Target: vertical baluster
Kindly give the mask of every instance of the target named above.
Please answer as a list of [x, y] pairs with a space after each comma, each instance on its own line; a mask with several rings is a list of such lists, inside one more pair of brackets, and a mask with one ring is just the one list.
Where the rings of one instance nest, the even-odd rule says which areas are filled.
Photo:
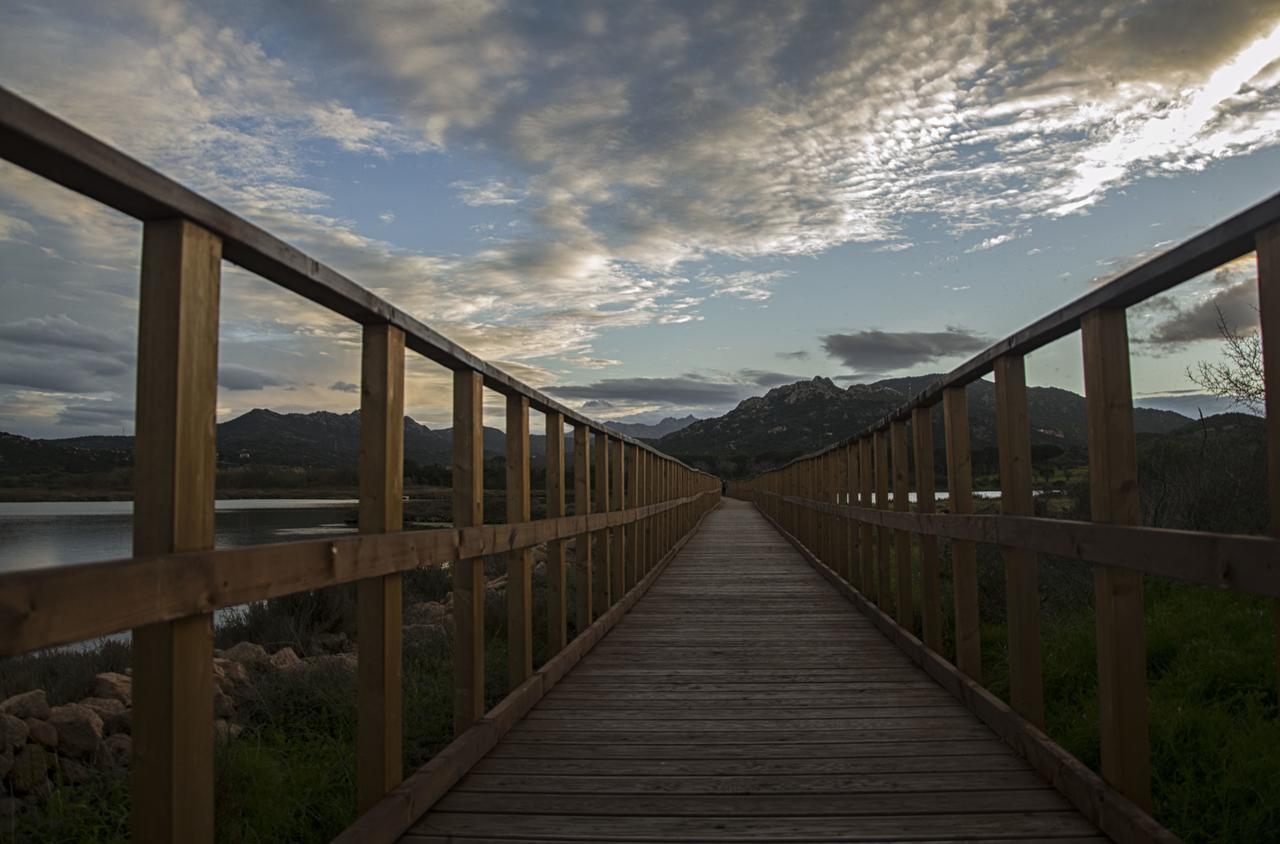
[[[577, 634], [583, 633], [590, 625], [593, 617], [593, 594], [592, 535], [584, 531], [575, 538], [574, 584], [575, 588], [575, 623]], [[573, 427], [574, 455], [574, 504], [576, 516], [586, 516], [591, 513], [590, 458], [590, 432], [585, 424], [575, 422]]]
[[[532, 548], [525, 547], [508, 552], [506, 595], [508, 644], [507, 665], [508, 690], [514, 689], [532, 674]], [[531, 517], [530, 484], [529, 403], [524, 395], [508, 395], [506, 403], [506, 523], [528, 522]]]
[[[1006, 546], [1004, 550], [1006, 583], [1010, 685], [1011, 702], [1015, 710], [1037, 726], [1043, 727], [1043, 685], [1040, 646], [1039, 595], [1036, 555], [1028, 550]], [[1030, 428], [1025, 377], [1025, 361], [1021, 355], [1005, 355], [994, 361], [997, 429], [1001, 485], [1001, 510], [1003, 514], [1025, 516], [1034, 515], [1030, 445]]]
[[[976, 682], [981, 683], [981, 645], [977, 582], [976, 549], [973, 542], [965, 540], [951, 540], [955, 617], [956, 667]], [[944, 434], [948, 476], [949, 510], [952, 514], [969, 514], [973, 512], [971, 457], [967, 399], [964, 387], [954, 387], [943, 390]]]
[[[453, 599], [456, 633], [454, 735], [460, 734], [483, 716], [485, 703], [484, 650], [484, 607], [485, 589], [483, 556], [454, 561]], [[483, 525], [483, 382], [481, 373], [464, 368], [454, 372], [453, 418], [452, 440], [453, 524], [456, 529]]]
[[[920, 551], [922, 580], [921, 603], [923, 637], [925, 645], [939, 654], [943, 652], [943, 643], [939, 569], [937, 537], [922, 532], [917, 538]], [[927, 514], [935, 513], [934, 445], [930, 407], [918, 407], [912, 410], [912, 428], [917, 498], [916, 512]]]
[[[875, 450], [875, 458], [876, 508], [882, 510], [887, 510], [891, 507], [888, 499], [889, 491], [889, 429], [874, 432]], [[891, 532], [887, 527], [877, 526], [878, 575], [876, 601], [880, 608], [888, 613], [888, 604], [891, 598], [890, 543]]]
[[[566, 597], [566, 557], [564, 540], [556, 539], [548, 542], [546, 568], [548, 623], [548, 658], [557, 654], [567, 644]], [[546, 519], [556, 519], [566, 515], [565, 474], [565, 447], [563, 415], [555, 410], [545, 413], [546, 435], [545, 441], [546, 457]]]
[[[611, 531], [611, 561], [610, 574], [611, 592], [614, 601], [621, 600], [627, 590], [625, 580], [625, 529], [620, 525]], [[624, 509], [624, 479], [625, 467], [624, 462], [625, 444], [619, 439], [611, 438], [610, 453], [610, 510], [617, 511]]]
[[[133, 546], [135, 556], [212, 548], [214, 539], [215, 417], [221, 242], [218, 237], [184, 220], [149, 221], [144, 225], [138, 341]], [[213, 842], [213, 695], [211, 615], [202, 614], [133, 630], [134, 723], [132, 768], [133, 788], [132, 823], [134, 841]]]
[[[631, 507], [643, 507], [646, 501], [645, 494], [645, 467], [649, 460], [649, 452], [637, 446], [631, 454], [631, 470], [635, 475], [634, 483], [627, 487], [627, 493], [631, 495]], [[649, 570], [645, 568], [644, 526], [639, 519], [631, 523], [631, 565], [635, 567], [634, 584], [644, 579]]]
[[[1280, 538], [1280, 224], [1259, 233], [1256, 238], [1256, 251], [1261, 342], [1263, 346], [1263, 374], [1265, 413], [1267, 426], [1270, 520], [1270, 534]], [[1280, 599], [1273, 599], [1272, 609], [1276, 654], [1276, 681], [1280, 684]]]
[[[1102, 772], [1105, 779], [1145, 810], [1151, 807], [1145, 636], [1142, 573], [1096, 564], [1095, 583]], [[1088, 428], [1089, 466], [1092, 518], [1099, 522], [1133, 525], [1140, 521], [1127, 328], [1124, 309], [1101, 309], [1088, 313], [1081, 319]]]
[[[899, 624], [908, 630], [914, 631], [913, 582], [911, 542], [911, 532], [897, 529], [894, 533], [894, 545], [897, 567], [897, 619]], [[902, 420], [895, 420], [891, 426], [893, 509], [900, 512], [910, 511], [909, 492], [906, 422]]]
[[[875, 553], [874, 530], [872, 524], [864, 520], [859, 524], [862, 572], [861, 577], [861, 590], [868, 600], [875, 600]], [[863, 508], [873, 507], [873, 441], [871, 436], [865, 436], [858, 442], [860, 473], [860, 503]]]
[[[611, 567], [609, 532], [608, 528], [595, 531], [595, 567], [593, 584], [595, 588], [593, 600], [596, 614], [603, 614], [612, 606], [610, 582]], [[606, 513], [610, 510], [609, 495], [609, 438], [605, 432], [596, 430], [594, 443], [595, 457], [594, 491], [595, 497], [594, 502], [595, 512]]]
[[[640, 466], [640, 448], [632, 443], [626, 446], [628, 453], [626, 461], [626, 495], [625, 506], [627, 510], [638, 507]], [[637, 522], [631, 522], [626, 526], [625, 549], [626, 571], [625, 591], [629, 591], [637, 582], [641, 575], [638, 554], [638, 545]]]
[[[862, 589], [860, 561], [861, 555], [861, 544], [859, 540], [859, 523], [852, 519], [846, 519], [848, 580], [851, 585], [860, 590]], [[851, 505], [857, 504], [860, 477], [859, 451], [857, 442], [847, 444], [844, 461], [846, 466], [845, 498], [844, 503]]]
[[[358, 584], [358, 676], [357, 801], [359, 810], [364, 812], [402, 780], [402, 586], [400, 573], [361, 580]], [[362, 533], [396, 532], [403, 527], [404, 332], [384, 324], [364, 326], [362, 358], [360, 433], [361, 438], [359, 528]]]

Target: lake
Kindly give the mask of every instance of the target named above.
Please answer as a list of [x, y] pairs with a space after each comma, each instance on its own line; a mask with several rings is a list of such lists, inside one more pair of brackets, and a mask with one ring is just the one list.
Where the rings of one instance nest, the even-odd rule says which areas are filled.
[[[132, 501], [71, 502], [0, 502], [0, 571], [6, 571], [130, 557], [132, 552]], [[356, 500], [300, 499], [237, 499], [216, 501], [215, 548], [234, 547], [356, 533], [354, 521], [357, 504]]]

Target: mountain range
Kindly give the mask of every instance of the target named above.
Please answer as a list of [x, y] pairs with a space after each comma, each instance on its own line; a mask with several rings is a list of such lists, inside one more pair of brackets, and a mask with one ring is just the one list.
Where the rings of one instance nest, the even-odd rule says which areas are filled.
[[[725, 476], [740, 476], [778, 463], [849, 436], [885, 416], [938, 378], [920, 375], [841, 387], [823, 376], [777, 387], [760, 396], [746, 399], [725, 415], [710, 419], [668, 417], [657, 424], [606, 423], [622, 433], [654, 441], [659, 449]], [[359, 458], [360, 412], [281, 413], [257, 408], [217, 426], [218, 459], [221, 466], [273, 466], [315, 468], [355, 468]], [[132, 464], [132, 436], [93, 436], [39, 441], [11, 434], [0, 434], [0, 475], [21, 475], [39, 472], [98, 472]], [[1027, 390], [1034, 448], [1081, 462], [1086, 444], [1085, 401], [1083, 396], [1058, 388], [1032, 387]], [[980, 380], [968, 386], [971, 434], [976, 472], [995, 449], [994, 384]], [[452, 429], [434, 429], [405, 417], [405, 459], [422, 466], [450, 464], [452, 444]], [[1136, 408], [1135, 425], [1138, 432], [1160, 434], [1179, 430], [1192, 420], [1173, 411]], [[505, 452], [505, 436], [499, 429], [484, 428], [485, 454], [498, 457]], [[530, 444], [535, 463], [545, 454], [544, 436], [534, 433]], [[935, 411], [935, 447], [942, 448], [941, 409]]]
[[[875, 423], [940, 378], [936, 375], [884, 379], [870, 384], [854, 384], [843, 388], [823, 376], [774, 388], [762, 396], [747, 398], [723, 416], [698, 421], [662, 438], [656, 444], [661, 450], [722, 474], [741, 475], [776, 464], [850, 436]], [[1088, 446], [1084, 396], [1053, 387], [1031, 387], [1027, 389], [1032, 446], [1052, 447], [1063, 452], [1081, 452]], [[969, 409], [971, 445], [977, 458], [978, 453], [996, 448], [995, 391], [993, 382], [979, 380], [966, 387]], [[1168, 410], [1134, 408], [1135, 429], [1140, 433], [1168, 433], [1188, 425], [1192, 419]], [[942, 448], [943, 428], [940, 405], [934, 409], [935, 448]]]

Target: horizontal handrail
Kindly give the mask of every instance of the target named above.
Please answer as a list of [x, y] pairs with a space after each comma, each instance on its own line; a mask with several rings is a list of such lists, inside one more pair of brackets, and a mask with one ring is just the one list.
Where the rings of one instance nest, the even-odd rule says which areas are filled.
[[214, 610], [448, 562], [498, 554], [637, 522], [693, 503], [713, 493], [703, 492], [687, 497], [628, 509], [499, 525], [429, 529], [148, 556], [20, 571], [0, 574], [0, 657], [89, 639], [148, 624], [172, 620]]
[[1253, 251], [1257, 233], [1280, 223], [1280, 192], [1251, 207], [1129, 270], [1119, 274], [1083, 296], [986, 348], [887, 414], [858, 432], [830, 445], [800, 456], [767, 471], [774, 471], [849, 445], [897, 421], [910, 419], [912, 409], [933, 406], [941, 401], [944, 389], [964, 386], [991, 372], [997, 358], [1010, 355], [1024, 355], [1080, 329], [1082, 317], [1101, 308], [1124, 308], [1141, 302]]
[[1092, 562], [1217, 588], [1227, 588], [1267, 597], [1280, 597], [1280, 538], [1080, 521], [1044, 517], [995, 514], [962, 514], [895, 511], [850, 504], [837, 504], [763, 491], [758, 494], [818, 512], [912, 533], [1018, 548], [1084, 562]]
[[[407, 347], [450, 369], [469, 369], [481, 373], [486, 387], [506, 395], [522, 395], [539, 411], [559, 413], [570, 421], [603, 431], [608, 425], [571, 409], [484, 360], [379, 297], [342, 274], [232, 212], [0, 86], [0, 157], [141, 221], [184, 218], [222, 237], [223, 258], [307, 299], [361, 324], [389, 324], [404, 331]], [[609, 428], [609, 435], [705, 475], [645, 442]]]

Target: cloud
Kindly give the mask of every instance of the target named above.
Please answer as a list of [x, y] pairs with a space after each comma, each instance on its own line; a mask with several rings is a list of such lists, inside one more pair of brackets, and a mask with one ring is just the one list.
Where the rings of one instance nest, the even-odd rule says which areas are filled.
[[271, 386], [289, 386], [290, 382], [275, 375], [250, 368], [231, 364], [224, 364], [219, 366], [218, 377], [218, 385], [223, 389], [234, 391], [258, 391]]
[[336, 381], [329, 386], [328, 389], [334, 391], [346, 393], [355, 393], [359, 392], [359, 385], [354, 383], [343, 381]]
[[449, 185], [457, 192], [459, 200], [464, 204], [470, 206], [490, 206], [513, 205], [519, 202], [521, 198], [520, 192], [497, 180], [491, 180], [481, 183], [462, 181], [455, 181]]
[[769, 388], [802, 380], [801, 376], [771, 371], [752, 369], [743, 369], [738, 371], [738, 377], [756, 386]]
[[67, 427], [89, 429], [107, 429], [118, 431], [122, 425], [127, 425], [133, 421], [134, 413], [134, 406], [104, 401], [69, 403], [57, 413], [57, 425]]
[[775, 357], [786, 360], [808, 360], [811, 354], [806, 350], [796, 350], [794, 351], [783, 351], [775, 352]]
[[378, 219], [385, 224], [389, 224], [395, 221], [396, 216], [392, 211], [388, 210], [378, 214]]
[[826, 335], [819, 338], [825, 352], [845, 365], [862, 373], [878, 373], [898, 371], [952, 357], [978, 352], [993, 342], [991, 338], [963, 328], [950, 327], [944, 332], [891, 332], [868, 330], [852, 333]]
[[1170, 312], [1169, 316], [1160, 319], [1141, 342], [1148, 344], [1176, 347], [1200, 340], [1222, 340], [1218, 320], [1223, 319], [1229, 328], [1238, 332], [1256, 328], [1259, 320], [1257, 308], [1257, 283], [1250, 273], [1242, 276], [1225, 267], [1212, 277], [1213, 288], [1206, 294], [1194, 295], [1190, 301], [1181, 303], [1171, 294], [1148, 306], [1157, 312]]
[[550, 394], [563, 398], [593, 401], [648, 403], [654, 402], [673, 405], [700, 406], [731, 404], [744, 396], [744, 386], [737, 382], [714, 380], [694, 374], [672, 377], [638, 377], [602, 379], [588, 384], [553, 386], [543, 388]]

